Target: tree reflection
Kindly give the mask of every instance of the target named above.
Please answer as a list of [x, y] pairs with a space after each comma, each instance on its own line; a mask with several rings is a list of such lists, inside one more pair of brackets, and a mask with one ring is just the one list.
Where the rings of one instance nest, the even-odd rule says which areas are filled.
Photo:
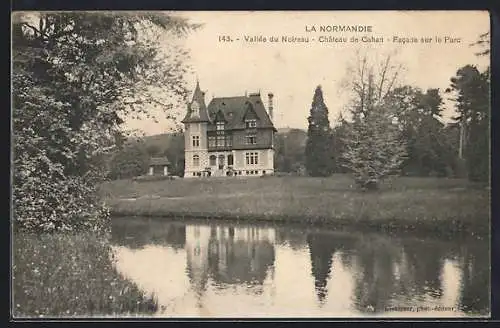
[[327, 284], [331, 274], [333, 257], [336, 251], [350, 249], [354, 241], [354, 237], [348, 237], [338, 234], [316, 232], [312, 232], [307, 235], [307, 244], [308, 244], [311, 261], [311, 268], [314, 279], [315, 290], [320, 304], [322, 304], [326, 301], [326, 297], [328, 293]]
[[[338, 299], [333, 299], [329, 302], [347, 302], [361, 312], [382, 312], [391, 306], [430, 306], [434, 305], [457, 306], [462, 310], [471, 314], [488, 314], [490, 309], [490, 265], [488, 244], [461, 240], [453, 241], [442, 241], [429, 238], [422, 239], [415, 236], [396, 237], [378, 233], [353, 233], [310, 228], [306, 230], [283, 227], [277, 229], [251, 225], [229, 224], [191, 224], [132, 218], [113, 221], [112, 243], [132, 248], [138, 248], [151, 244], [157, 244], [172, 248], [184, 248], [187, 262], [186, 273], [195, 296], [198, 307], [202, 308], [204, 294], [209, 285], [223, 294], [231, 285], [241, 287], [245, 293], [258, 294], [265, 291], [264, 280], [273, 279], [275, 262], [275, 242], [283, 242], [282, 248], [303, 249], [308, 246], [309, 254], [302, 252], [284, 252], [282, 266], [288, 261], [311, 261], [311, 274], [314, 279], [315, 298], [312, 303], [303, 306], [323, 306], [327, 301], [328, 295], [338, 295]], [[303, 284], [299, 275], [295, 279], [294, 272], [279, 271], [286, 274], [287, 283]], [[348, 290], [330, 290], [334, 284], [340, 288], [344, 287], [348, 281]], [[328, 304], [323, 310], [330, 309]]]
[[464, 247], [461, 252], [461, 268], [462, 272], [461, 291], [461, 307], [463, 311], [475, 314], [487, 315], [490, 311], [490, 260], [487, 242]]
[[364, 312], [383, 312], [389, 304], [394, 288], [394, 282], [395, 280], [393, 267], [394, 263], [400, 262], [400, 253], [397, 246], [392, 243], [389, 239], [382, 236], [377, 236], [369, 235], [359, 239], [356, 245], [356, 284], [354, 294], [356, 300], [355, 304], [358, 310]]
[[407, 285], [406, 289], [411, 289], [412, 297], [415, 298], [427, 296], [437, 299], [443, 297], [443, 288], [441, 278], [441, 272], [443, 267], [444, 259], [447, 253], [447, 244], [431, 240], [426, 240], [406, 239], [402, 241], [406, 261], [405, 265], [407, 266], [406, 271], [410, 274], [405, 276]]
[[277, 229], [277, 237], [279, 238], [279, 242], [281, 243], [285, 242], [289, 245], [292, 250], [299, 250], [305, 247], [307, 242], [306, 238], [307, 234], [304, 233], [304, 229], [300, 229], [288, 228], [284, 227]]
[[112, 220], [112, 227], [111, 242], [116, 245], [125, 246], [135, 249], [142, 248], [147, 245], [167, 245], [175, 249], [183, 249], [186, 241], [185, 224], [176, 222], [164, 222], [157, 220], [152, 220], [144, 218], [121, 218]]

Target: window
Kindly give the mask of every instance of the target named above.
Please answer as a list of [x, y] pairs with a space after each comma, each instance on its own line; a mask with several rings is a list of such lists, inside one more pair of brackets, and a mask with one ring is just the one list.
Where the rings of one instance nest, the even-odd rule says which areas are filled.
[[199, 156], [197, 155], [193, 155], [193, 166], [199, 166]]
[[250, 119], [245, 121], [246, 125], [246, 128], [256, 128], [257, 124], [257, 123], [256, 119]]
[[198, 103], [198, 102], [194, 101], [191, 105], [191, 108], [193, 116], [199, 116], [200, 112], [200, 107]]
[[232, 147], [232, 140], [231, 136], [226, 136], [225, 142], [226, 140], [226, 146], [228, 147]]
[[216, 129], [217, 131], [221, 131], [225, 129], [224, 128], [225, 123], [223, 122], [217, 122], [216, 125]]
[[209, 148], [210, 147], [215, 147], [216, 145], [216, 138], [213, 136], [212, 136], [208, 137]]
[[215, 155], [211, 155], [209, 159], [210, 166], [215, 166], [216, 164], [216, 157]]
[[225, 137], [223, 136], [217, 136], [216, 139], [216, 146], [219, 147], [224, 147], [225, 143]]
[[198, 136], [193, 136], [192, 139], [192, 143], [193, 147], [199, 147], [200, 143], [200, 137]]
[[246, 153], [246, 164], [249, 165], [254, 165], [258, 164], [258, 153], [256, 152], [249, 152], [251, 153]]
[[246, 144], [256, 144], [256, 135], [247, 135], [246, 138]]
[[234, 158], [232, 154], [231, 154], [229, 155], [228, 156], [228, 161], [227, 159], [228, 165], [232, 166], [230, 165], [234, 165]]

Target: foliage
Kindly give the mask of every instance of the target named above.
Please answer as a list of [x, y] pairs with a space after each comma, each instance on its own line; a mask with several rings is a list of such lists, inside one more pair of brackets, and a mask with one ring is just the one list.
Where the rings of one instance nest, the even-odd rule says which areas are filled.
[[456, 109], [458, 116], [454, 119], [460, 124], [464, 134], [463, 141], [464, 156], [469, 178], [474, 181], [487, 181], [489, 178], [489, 153], [490, 147], [489, 143], [490, 93], [490, 75], [489, 68], [485, 71], [481, 73], [475, 66], [467, 65], [458, 70], [455, 77], [451, 77], [451, 88], [449, 91], [455, 93]]
[[396, 125], [392, 123], [392, 119], [383, 105], [379, 105], [370, 109], [370, 114], [362, 119], [357, 119], [352, 123], [348, 125], [344, 140], [345, 150], [342, 155], [344, 165], [349, 169], [358, 185], [364, 188], [377, 189], [381, 180], [390, 175], [397, 174], [406, 155], [406, 146], [401, 136], [400, 131]]
[[170, 136], [170, 140], [169, 144], [167, 148], [164, 152], [164, 155], [167, 157], [171, 164], [169, 171], [172, 175], [183, 177], [184, 173], [184, 156], [185, 158], [184, 149], [185, 145], [184, 144], [184, 133], [175, 133]]
[[307, 138], [307, 134], [304, 130], [298, 129], [290, 129], [290, 130], [281, 132], [280, 130], [275, 136], [274, 147], [275, 145], [275, 171], [280, 172], [287, 172], [300, 173], [305, 163], [305, 146]]
[[157, 304], [153, 297], [146, 295], [134, 284], [129, 282], [117, 272], [109, 255], [112, 251], [106, 240], [90, 233], [68, 234], [59, 233], [51, 234], [40, 234], [20, 233], [15, 235], [13, 249], [13, 316], [18, 317], [42, 317], [118, 315], [136, 314], [151, 314], [157, 310]]
[[390, 55], [380, 64], [381, 69], [377, 70], [375, 65], [370, 64], [366, 56], [359, 61], [357, 73], [351, 76], [352, 99], [350, 109], [350, 114], [352, 121], [345, 125], [346, 131], [343, 139], [344, 149], [342, 156], [342, 163], [352, 174], [357, 184], [364, 188], [377, 189], [381, 180], [389, 175], [398, 173], [401, 165], [406, 155], [406, 145], [401, 136], [401, 132], [398, 127], [393, 121], [395, 116], [394, 110], [387, 100], [388, 96], [394, 88], [399, 70], [393, 70]]
[[106, 212], [96, 201], [94, 188], [106, 175], [103, 159], [114, 147], [116, 134], [126, 116], [147, 113], [147, 103], [160, 103], [165, 109], [169, 108], [168, 104], [161, 103], [152, 87], [162, 87], [164, 95], [183, 98], [186, 93], [182, 78], [187, 70], [182, 63], [187, 54], [172, 45], [166, 53], [159, 48], [158, 38], [159, 32], [172, 32], [181, 34], [193, 27], [184, 20], [167, 15], [146, 13], [47, 12], [13, 15], [13, 42], [12, 46], [13, 68], [13, 129], [14, 153], [13, 202], [15, 222], [20, 229], [43, 230], [72, 229], [82, 227], [96, 229], [105, 224], [95, 224], [92, 220], [106, 219]]
[[407, 86], [403, 86], [394, 89], [387, 97], [387, 103], [391, 106], [407, 145], [408, 156], [403, 165], [402, 170], [403, 174], [423, 176], [435, 175], [444, 176], [452, 174], [454, 164], [456, 161], [456, 152], [451, 144], [445, 135], [445, 125], [440, 121], [443, 102], [438, 89], [428, 89], [425, 93], [418, 88]]
[[308, 119], [307, 143], [305, 149], [305, 165], [307, 172], [310, 176], [329, 176], [332, 172], [333, 162], [330, 151], [330, 125], [328, 117], [328, 109], [324, 102], [321, 86], [318, 86], [315, 91]]
[[[70, 148], [72, 144], [78, 144], [82, 147], [86, 146], [89, 152], [97, 150], [100, 142], [98, 136], [74, 132], [59, 120], [60, 114], [66, 110], [64, 105], [50, 97], [44, 96], [40, 88], [34, 85], [23, 86], [23, 81], [19, 81], [19, 76], [15, 76], [13, 81], [15, 93], [13, 98], [14, 104], [13, 124], [14, 128], [14, 171], [13, 190], [14, 216], [20, 227], [30, 230], [44, 230], [42, 231], [80, 229], [101, 230], [107, 225], [107, 210], [99, 204], [95, 194], [96, 183], [102, 179], [102, 173], [98, 167], [92, 167], [92, 160], [87, 162], [88, 167], [92, 168], [93, 172], [81, 176], [71, 175], [66, 172], [68, 166], [76, 160], [78, 155]], [[71, 141], [67, 142], [57, 136], [63, 136]]]
[[489, 56], [491, 52], [490, 48], [491, 42], [491, 36], [489, 31], [485, 33], [484, 33], [479, 36], [479, 40], [473, 43], [472, 45], [482, 47], [480, 48], [484, 48], [477, 53], [475, 54], [478, 56]]
[[159, 146], [157, 145], [150, 145], [146, 147], [146, 150], [149, 156], [154, 157], [156, 157], [160, 155], [161, 154], [161, 150]]
[[136, 141], [126, 145], [121, 149], [119, 150], [111, 157], [110, 164], [109, 178], [114, 180], [117, 179], [122, 179], [135, 177], [146, 173], [148, 168], [150, 157], [143, 142], [140, 141]]
[[341, 114], [340, 114], [337, 120], [336, 125], [332, 128], [331, 133], [331, 152], [333, 160], [333, 173], [347, 173], [348, 171], [343, 164], [343, 160], [342, 155], [345, 151], [345, 147], [344, 140], [346, 137], [348, 127], [348, 123]]

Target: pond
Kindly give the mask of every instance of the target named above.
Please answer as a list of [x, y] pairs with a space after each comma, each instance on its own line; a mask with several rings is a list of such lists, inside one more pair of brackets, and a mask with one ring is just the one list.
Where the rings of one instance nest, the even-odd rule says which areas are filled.
[[276, 225], [222, 221], [154, 219], [140, 218], [114, 218], [113, 222], [112, 239], [118, 271], [145, 291], [157, 297], [160, 309], [156, 315], [163, 317], [374, 317], [425, 317], [490, 316], [490, 275], [489, 242], [461, 238], [451, 239], [425, 237], [409, 234], [392, 235], [381, 233], [333, 230], [293, 225]]

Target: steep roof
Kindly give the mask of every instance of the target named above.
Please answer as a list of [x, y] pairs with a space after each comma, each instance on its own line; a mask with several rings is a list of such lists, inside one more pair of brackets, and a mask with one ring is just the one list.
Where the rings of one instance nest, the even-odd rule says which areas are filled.
[[263, 104], [260, 94], [251, 94], [248, 96], [224, 97], [213, 98], [210, 102], [207, 109], [211, 120], [213, 122], [218, 112], [222, 112], [227, 123], [226, 129], [234, 129], [245, 128], [244, 118], [248, 111], [254, 111], [260, 121], [259, 127], [270, 128], [274, 128], [273, 124]]
[[[185, 118], [180, 122], [184, 123], [203, 122], [208, 122], [210, 121], [204, 99], [205, 97], [204, 93], [203, 93], [200, 88], [198, 80], [197, 82], [193, 96], [192, 102], [188, 105], [188, 109]], [[192, 108], [193, 102], [197, 102], [199, 106], [199, 110], [194, 111]]]

